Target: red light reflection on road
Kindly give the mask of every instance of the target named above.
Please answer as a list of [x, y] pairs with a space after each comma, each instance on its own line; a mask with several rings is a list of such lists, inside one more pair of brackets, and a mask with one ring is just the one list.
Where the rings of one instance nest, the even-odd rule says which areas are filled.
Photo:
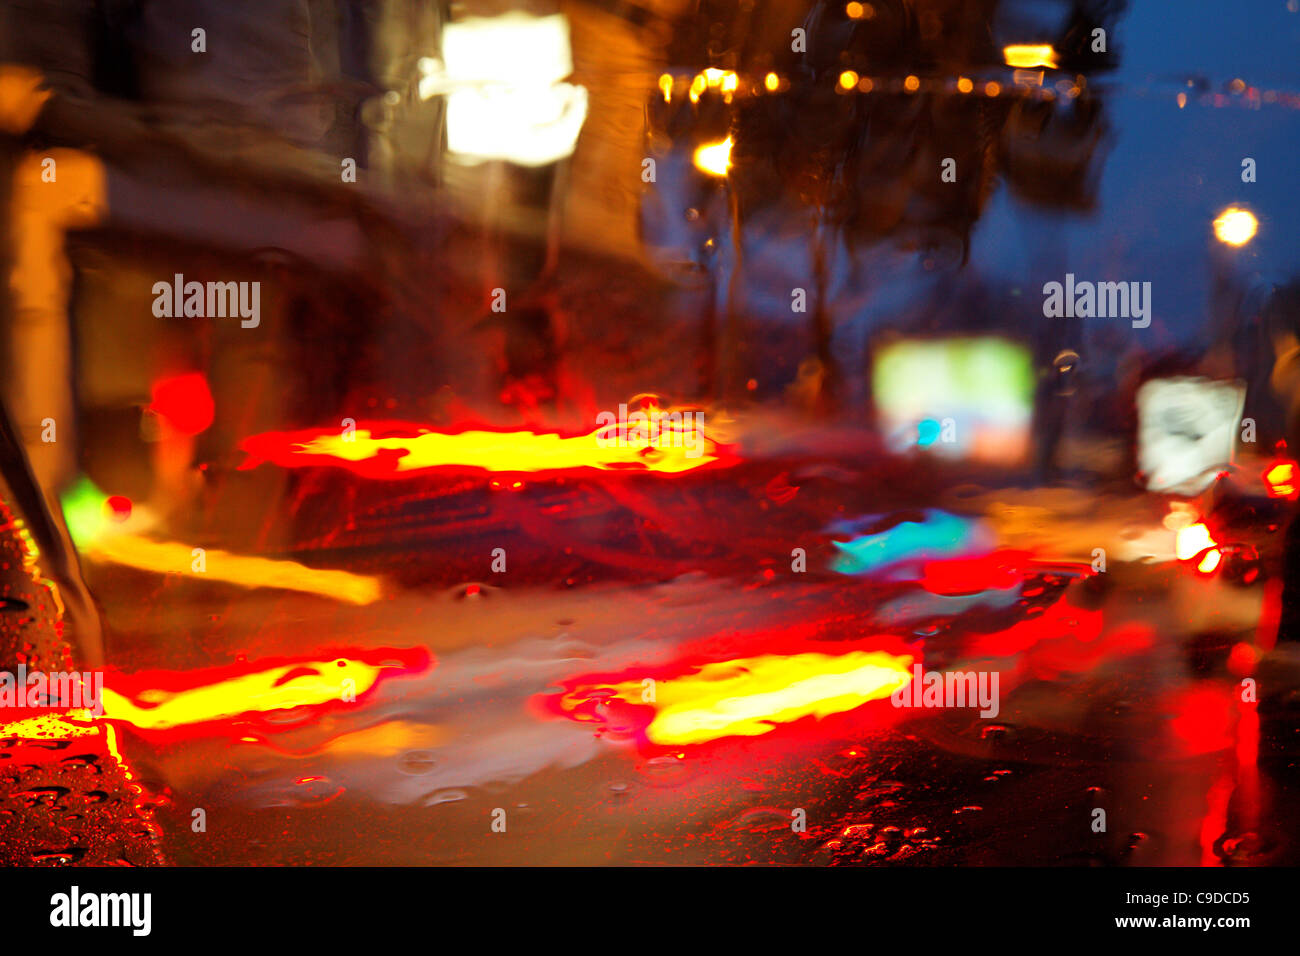
[[111, 677], [104, 689], [104, 720], [126, 724], [141, 732], [188, 736], [197, 733], [244, 733], [240, 725], [259, 715], [308, 707], [313, 713], [361, 700], [383, 680], [402, 674], [420, 673], [433, 665], [433, 659], [423, 647], [409, 650], [380, 649], [342, 651], [336, 656], [270, 660], [195, 671], [156, 671]]
[[401, 479], [438, 471], [506, 473], [570, 472], [587, 469], [678, 474], [711, 465], [727, 465], [739, 460], [734, 447], [716, 441], [695, 425], [667, 428], [653, 441], [637, 439], [619, 443], [616, 428], [599, 428], [587, 434], [565, 435], [555, 432], [512, 431], [467, 428], [455, 431], [437, 431], [426, 426], [402, 422], [358, 423], [352, 432], [330, 427], [290, 432], [270, 432], [248, 437], [238, 446], [249, 456], [240, 469], [249, 469], [266, 462], [285, 467], [334, 466], [371, 479]]
[[383, 679], [427, 670], [436, 663], [424, 648], [406, 650], [383, 649], [339, 651], [336, 655], [243, 662], [224, 667], [181, 671], [158, 670], [125, 675], [106, 671], [102, 693], [103, 715], [98, 717], [85, 710], [14, 715], [18, 718], [0, 724], [0, 739], [17, 739], [42, 748], [42, 741], [68, 739], [94, 733], [98, 724], [125, 726], [146, 735], [179, 738], [201, 735], [244, 737], [249, 722], [267, 714], [303, 709], [309, 718], [337, 706], [349, 706], [374, 690]]
[[923, 571], [922, 586], [932, 593], [944, 595], [968, 594], [991, 589], [1006, 590], [1021, 583], [1030, 563], [1031, 555], [1026, 551], [999, 550], [977, 557], [948, 559], [926, 562]]
[[891, 640], [887, 648], [878, 639], [850, 644], [810, 643], [803, 647], [756, 653], [720, 660], [684, 659], [659, 668], [633, 667], [618, 673], [585, 675], [563, 682], [564, 692], [541, 699], [543, 708], [572, 720], [597, 724], [603, 734], [662, 747], [696, 745], [727, 738], [760, 736], [809, 718], [817, 720], [853, 712], [872, 702], [881, 702], [912, 679], [913, 654], [893, 653], [900, 648]]

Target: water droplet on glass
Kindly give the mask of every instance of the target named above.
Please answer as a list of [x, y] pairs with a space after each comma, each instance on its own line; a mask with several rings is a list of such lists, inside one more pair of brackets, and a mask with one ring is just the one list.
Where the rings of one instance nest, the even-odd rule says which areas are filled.
[[415, 750], [402, 753], [398, 759], [398, 768], [400, 772], [409, 775], [421, 775], [431, 773], [437, 763], [434, 752], [426, 750]]
[[445, 789], [436, 791], [424, 800], [424, 806], [435, 806], [441, 804], [459, 802], [467, 799], [468, 794], [464, 790], [456, 789]]

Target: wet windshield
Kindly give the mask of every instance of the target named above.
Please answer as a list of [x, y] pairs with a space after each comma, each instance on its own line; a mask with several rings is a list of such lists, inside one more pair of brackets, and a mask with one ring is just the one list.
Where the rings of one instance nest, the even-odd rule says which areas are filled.
[[0, 4], [0, 358], [0, 668], [13, 677], [0, 687], [0, 845], [7, 863], [352, 864], [1297, 864], [1295, 722], [1300, 713], [1300, 526], [1296, 526], [1300, 254], [1294, 150], [1300, 139], [1300, 4], [986, 0], [315, 3], [194, 3]]

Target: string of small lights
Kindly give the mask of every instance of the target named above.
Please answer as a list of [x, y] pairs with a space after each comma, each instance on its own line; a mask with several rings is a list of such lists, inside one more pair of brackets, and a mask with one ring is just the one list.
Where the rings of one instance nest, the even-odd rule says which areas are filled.
[[[1053, 80], [1048, 70], [1019, 66], [974, 76], [941, 77], [862, 75], [848, 68], [835, 76], [835, 91], [842, 94], [943, 94], [998, 98], [1074, 99], [1089, 91], [1099, 95], [1123, 92], [1142, 98], [1153, 97], [1170, 99], [1180, 110], [1190, 103], [1202, 107], [1260, 109], [1267, 105], [1300, 110], [1300, 93], [1286, 90], [1259, 88], [1237, 77], [1216, 89], [1202, 78], [1132, 86], [1106, 81], [1090, 83], [1084, 75], [1062, 76]], [[669, 71], [658, 75], [657, 86], [666, 104], [684, 97], [694, 104], [711, 92], [730, 104], [734, 99], [786, 93], [792, 88], [792, 79], [771, 71], [758, 75], [746, 75], [729, 70], [710, 68], [698, 73]]]

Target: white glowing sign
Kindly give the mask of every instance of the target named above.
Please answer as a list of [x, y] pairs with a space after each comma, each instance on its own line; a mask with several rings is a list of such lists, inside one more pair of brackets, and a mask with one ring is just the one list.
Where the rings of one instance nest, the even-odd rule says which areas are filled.
[[448, 149], [455, 158], [472, 163], [496, 159], [533, 167], [571, 156], [587, 112], [587, 89], [563, 81], [573, 70], [567, 20], [560, 14], [538, 17], [517, 13], [493, 18], [470, 18], [449, 24], [444, 28], [442, 70], [435, 61], [421, 64], [420, 94], [423, 98], [446, 92]]
[[1204, 490], [1231, 461], [1245, 399], [1245, 388], [1241, 383], [1200, 378], [1170, 378], [1147, 381], [1138, 391], [1138, 464], [1150, 491], [1192, 495]]

